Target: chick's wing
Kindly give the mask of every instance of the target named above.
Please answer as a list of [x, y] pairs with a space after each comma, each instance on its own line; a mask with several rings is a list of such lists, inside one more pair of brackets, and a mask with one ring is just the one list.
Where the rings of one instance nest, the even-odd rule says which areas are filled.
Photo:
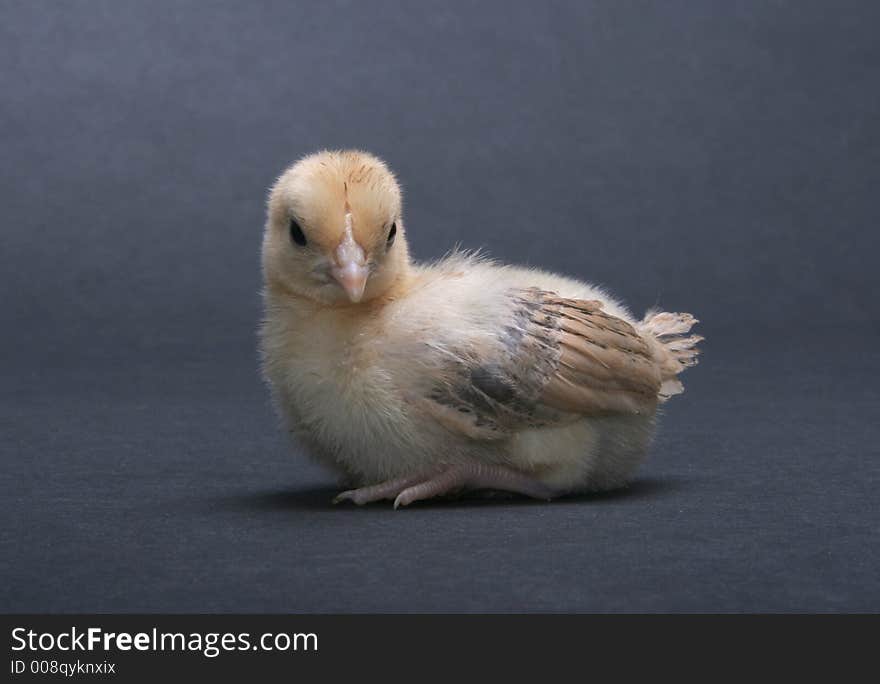
[[531, 288], [510, 291], [510, 312], [502, 329], [496, 332], [497, 343], [487, 350], [456, 353], [443, 372], [430, 379], [429, 386], [419, 404], [447, 428], [475, 439], [500, 439], [522, 429], [562, 424], [585, 416], [621, 413], [636, 414], [653, 410], [657, 403], [661, 382], [660, 371], [648, 344], [628, 322], [603, 312], [599, 301], [560, 298], [553, 293]]

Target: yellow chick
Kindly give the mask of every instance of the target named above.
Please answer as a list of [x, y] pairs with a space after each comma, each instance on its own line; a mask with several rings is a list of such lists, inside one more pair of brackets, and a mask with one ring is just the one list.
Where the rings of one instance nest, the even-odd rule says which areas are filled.
[[306, 156], [285, 171], [271, 190], [262, 249], [265, 313], [260, 335], [264, 375], [287, 427], [315, 457], [338, 472], [354, 487], [335, 498], [359, 504], [393, 498], [395, 507], [465, 489], [503, 490], [541, 499], [625, 485], [644, 458], [653, 433], [658, 404], [683, 390], [676, 376], [697, 361], [699, 337], [687, 335], [695, 320], [690, 314], [649, 312], [640, 322], [601, 290], [582, 282], [538, 270], [498, 265], [477, 255], [457, 252], [431, 264], [413, 264], [407, 250], [400, 189], [393, 174], [380, 159], [360, 151], [333, 151]]

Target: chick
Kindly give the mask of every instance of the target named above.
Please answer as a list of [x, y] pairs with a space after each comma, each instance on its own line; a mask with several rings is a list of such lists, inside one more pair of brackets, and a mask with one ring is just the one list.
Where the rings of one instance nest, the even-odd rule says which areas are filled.
[[456, 252], [430, 265], [411, 262], [402, 215], [401, 192], [392, 172], [377, 157], [358, 151], [321, 152], [301, 159], [282, 174], [271, 190], [262, 249], [265, 315], [260, 334], [264, 374], [286, 426], [319, 460], [336, 471], [353, 487], [335, 498], [359, 504], [393, 498], [395, 507], [465, 489], [501, 490], [542, 499], [624, 485], [644, 458], [653, 433], [658, 405], [683, 389], [676, 375], [696, 362], [700, 337], [687, 335], [696, 321], [690, 314], [649, 312], [640, 322], [602, 291], [585, 283], [538, 270], [498, 265], [475, 254]]

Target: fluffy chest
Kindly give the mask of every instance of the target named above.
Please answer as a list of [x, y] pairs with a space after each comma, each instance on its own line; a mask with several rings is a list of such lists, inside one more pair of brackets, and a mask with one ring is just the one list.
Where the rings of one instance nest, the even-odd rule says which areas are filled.
[[380, 326], [375, 321], [355, 322], [319, 316], [304, 325], [287, 325], [274, 331], [264, 331], [268, 362], [267, 370], [281, 403], [281, 407], [297, 432], [304, 433], [337, 461], [356, 453], [399, 442], [407, 420], [405, 405], [399, 385], [384, 353]]
[[288, 381], [301, 407], [311, 413], [323, 413], [324, 407], [333, 407], [335, 415], [344, 410], [348, 414], [365, 412], [367, 405], [393, 393], [393, 386], [387, 370], [383, 365], [378, 341], [368, 328], [355, 326], [323, 325], [319, 323], [294, 336], [286, 347], [286, 362]]

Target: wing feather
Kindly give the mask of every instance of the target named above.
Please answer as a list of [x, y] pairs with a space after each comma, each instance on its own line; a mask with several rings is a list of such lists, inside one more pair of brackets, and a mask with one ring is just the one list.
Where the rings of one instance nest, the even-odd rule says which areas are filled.
[[511, 313], [504, 344], [482, 356], [453, 355], [461, 367], [447, 373], [457, 381], [432, 387], [425, 405], [441, 423], [450, 429], [476, 439], [497, 439], [522, 429], [570, 422], [582, 416], [622, 413], [636, 414], [653, 411], [657, 404], [661, 385], [661, 370], [650, 346], [631, 324], [603, 311], [601, 301], [562, 298], [552, 293], [533, 288], [511, 291]]

